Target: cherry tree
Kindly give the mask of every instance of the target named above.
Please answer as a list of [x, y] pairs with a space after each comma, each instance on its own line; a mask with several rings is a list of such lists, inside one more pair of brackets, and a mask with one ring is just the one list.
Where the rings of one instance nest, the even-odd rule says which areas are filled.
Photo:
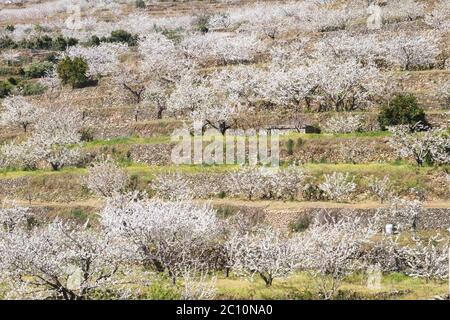
[[378, 40], [377, 36], [373, 34], [363, 35], [351, 35], [344, 33], [341, 33], [329, 36], [322, 39], [315, 45], [315, 49], [314, 56], [318, 59], [322, 59], [342, 62], [351, 59], [356, 59], [357, 62], [365, 65], [373, 63], [377, 59], [381, 58], [384, 53], [382, 42]]
[[244, 34], [220, 33], [216, 32], [201, 35], [195, 34], [187, 37], [182, 41], [180, 45], [185, 55], [201, 65], [205, 65], [209, 62], [216, 62], [224, 65], [234, 63], [250, 62], [255, 60], [258, 53], [262, 50], [263, 46], [262, 42], [259, 40], [256, 34]]
[[289, 167], [285, 169], [279, 169], [275, 170], [268, 168], [252, 166], [247, 166], [229, 174], [227, 178], [227, 185], [231, 186], [229, 191], [232, 195], [237, 196], [242, 195], [246, 197], [250, 200], [257, 198], [270, 199], [295, 199], [298, 194], [305, 183], [306, 175], [302, 169], [294, 166]]
[[307, 17], [309, 24], [309, 27], [307, 23], [306, 26], [313, 30], [321, 32], [328, 32], [332, 31], [343, 30], [347, 28], [352, 21], [365, 15], [365, 7], [360, 7], [354, 6], [350, 3], [347, 7], [337, 9], [333, 9], [325, 7], [317, 6], [316, 9], [311, 12], [307, 15]]
[[361, 116], [357, 115], [352, 115], [342, 116], [338, 115], [330, 118], [325, 124], [325, 131], [329, 133], [335, 133], [333, 134], [342, 133], [349, 133], [356, 132], [360, 130], [362, 125]]
[[56, 89], [61, 87], [61, 81], [56, 70], [55, 69], [50, 72], [46, 72], [44, 76], [40, 78], [39, 79], [39, 83], [40, 83], [45, 86], [48, 90], [48, 91], [52, 92]]
[[301, 63], [303, 59], [307, 57], [305, 49], [310, 39], [306, 37], [302, 37], [293, 41], [279, 41], [270, 49], [271, 63], [270, 68], [276, 70], [283, 69], [285, 72], [294, 67], [298, 67]]
[[144, 105], [148, 105], [152, 107], [156, 110], [156, 119], [163, 119], [163, 114], [167, 109], [167, 107], [169, 96], [168, 90], [159, 83], [153, 82], [145, 88], [143, 103]]
[[82, 124], [79, 113], [69, 108], [62, 107], [55, 110], [45, 109], [40, 115], [36, 125], [36, 132], [30, 138], [27, 143], [32, 145], [40, 154], [40, 158], [47, 161], [55, 171], [61, 169], [62, 167], [76, 164], [81, 157], [80, 149], [76, 147], [68, 147], [67, 145], [79, 143], [81, 138], [81, 130]]
[[356, 185], [354, 182], [354, 177], [350, 178], [349, 173], [334, 172], [331, 174], [324, 174], [325, 181], [318, 187], [332, 200], [343, 201], [347, 200], [356, 189]]
[[207, 108], [211, 107], [211, 102], [213, 99], [212, 91], [202, 83], [202, 80], [198, 77], [192, 74], [186, 74], [177, 83], [167, 102], [167, 111], [173, 114], [191, 113], [201, 108]]
[[18, 144], [13, 142], [11, 142], [3, 145], [0, 152], [2, 161], [2, 165], [5, 167], [21, 167], [27, 169], [36, 169], [38, 162], [44, 157], [44, 153], [41, 147], [28, 140]]
[[411, 21], [419, 19], [424, 17], [425, 13], [425, 5], [421, 3], [414, 0], [400, 0], [398, 1], [389, 1], [386, 6], [383, 7], [383, 16], [385, 20], [395, 22], [407, 21]]
[[2, 105], [4, 109], [0, 116], [1, 122], [5, 124], [9, 124], [20, 125], [26, 133], [29, 125], [34, 124], [38, 118], [39, 111], [37, 107], [31, 103], [27, 101], [24, 97], [20, 96], [9, 96], [3, 100]]
[[216, 217], [216, 212], [208, 206], [202, 206], [198, 207], [191, 203], [183, 201], [169, 202], [154, 200], [138, 199], [134, 196], [124, 195], [109, 199], [101, 214], [101, 224], [116, 238], [120, 238], [138, 247], [141, 261], [147, 266], [151, 267], [158, 272], [167, 272], [174, 284], [181, 273], [187, 267], [205, 265], [210, 257], [210, 250], [220, 230], [220, 225]]
[[272, 68], [267, 73], [266, 80], [260, 90], [262, 95], [266, 101], [269, 101], [279, 106], [286, 106], [298, 109], [303, 101], [308, 104], [310, 100], [309, 99], [312, 92], [316, 87], [316, 83], [314, 80], [312, 75], [306, 67], [296, 67], [285, 70], [281, 70], [278, 68]]
[[[438, 128], [429, 130], [424, 132], [411, 132], [409, 126], [397, 126], [389, 128], [393, 135], [389, 143], [399, 157], [413, 157], [417, 164], [421, 166], [427, 161], [432, 163], [443, 164], [449, 163], [450, 159], [450, 154], [449, 150], [450, 142], [450, 138], [444, 130]], [[416, 125], [415, 129], [427, 129], [420, 125]]]
[[271, 286], [274, 279], [287, 277], [293, 272], [298, 261], [297, 251], [293, 241], [289, 239], [278, 231], [269, 228], [257, 230], [253, 232], [245, 234], [235, 234], [231, 236], [226, 245], [230, 263], [230, 267], [237, 273], [253, 278], [255, 274], [259, 275], [263, 280], [267, 286]]
[[419, 278], [423, 278], [427, 280], [443, 280], [448, 278], [448, 271], [449, 273], [448, 264], [449, 252], [448, 239], [442, 238], [439, 234], [431, 237], [426, 241], [418, 239], [415, 239], [415, 245], [402, 247], [400, 250], [399, 255], [406, 266], [405, 273], [412, 277]]
[[377, 93], [378, 85], [379, 70], [374, 65], [363, 65], [354, 59], [351, 59], [341, 63], [329, 62], [321, 61], [312, 66], [311, 72], [317, 77], [317, 84], [313, 95], [319, 104], [319, 111], [327, 111], [331, 110], [338, 111], [350, 111], [370, 106], [372, 101], [371, 98]]
[[449, 81], [443, 85], [440, 89], [439, 91], [439, 95], [442, 97], [443, 105], [444, 108], [448, 107], [450, 104], [450, 81]]
[[[383, 272], [387, 273], [396, 272], [400, 272], [404, 271], [404, 262], [400, 254], [402, 247], [399, 242], [399, 235], [394, 235], [385, 233], [378, 237], [370, 239], [369, 250], [365, 251], [361, 258], [363, 264], [370, 266], [376, 266]], [[379, 229], [383, 229], [383, 225], [379, 225]]]
[[68, 108], [58, 108], [55, 110], [45, 109], [38, 113], [33, 134], [25, 141], [18, 143], [10, 143], [3, 146], [1, 152], [5, 158], [6, 166], [20, 166], [32, 169], [36, 168], [39, 161], [46, 161], [55, 170], [59, 170], [64, 166], [76, 164], [81, 156], [80, 149], [75, 146], [69, 148], [67, 145], [80, 143], [81, 133], [81, 123], [78, 112]]
[[415, 233], [417, 229], [420, 218], [424, 213], [423, 202], [418, 200], [412, 200], [402, 199], [398, 197], [394, 197], [390, 199], [387, 208], [380, 208], [377, 213], [378, 217], [383, 217], [389, 220], [395, 224], [399, 230], [403, 230], [407, 227]]
[[288, 168], [279, 170], [277, 172], [274, 184], [274, 193], [278, 199], [286, 199], [291, 200], [296, 198], [301, 190], [305, 185], [307, 175], [301, 168], [294, 166], [289, 166]]
[[53, 109], [47, 108], [43, 109], [35, 125], [36, 129], [32, 139], [39, 140], [49, 145], [58, 144], [56, 145], [74, 144], [79, 143], [81, 138], [81, 132], [82, 124], [81, 113], [69, 107], [58, 107]]
[[113, 78], [113, 80], [117, 86], [118, 91], [127, 98], [131, 97], [131, 101], [135, 104], [139, 104], [143, 101], [144, 97], [145, 90], [148, 82], [149, 75], [143, 70], [141, 65], [138, 62], [134, 65], [125, 63], [118, 66], [118, 69], [116, 73]]
[[167, 107], [168, 94], [175, 86], [193, 67], [191, 60], [184, 55], [179, 47], [171, 40], [159, 33], [151, 32], [139, 40], [138, 47], [138, 55], [133, 63], [126, 63], [120, 64], [114, 76], [115, 81], [118, 85], [120, 90], [122, 90], [130, 96], [135, 104], [142, 103], [156, 107], [158, 119], [162, 118], [163, 113]]
[[213, 31], [217, 31], [227, 29], [230, 27], [231, 23], [230, 15], [228, 13], [224, 13], [220, 13], [211, 15], [208, 21], [208, 28]]
[[175, 201], [178, 200], [185, 200], [193, 198], [193, 193], [191, 189], [190, 182], [178, 172], [177, 173], [163, 174], [157, 175], [152, 182], [152, 186], [156, 191], [156, 197], [163, 199]]
[[388, 176], [384, 176], [383, 179], [380, 179], [372, 176], [368, 183], [368, 186], [371, 193], [380, 199], [381, 203], [382, 203], [386, 200], [391, 196], [391, 189], [390, 180]]
[[214, 73], [205, 79], [199, 77], [191, 74], [183, 77], [169, 99], [168, 104], [168, 110], [172, 113], [181, 114], [189, 113], [190, 118], [197, 123], [201, 123], [203, 128], [211, 127], [225, 134], [228, 129], [230, 129], [237, 120], [242, 111], [249, 107], [259, 94], [255, 88], [258, 82], [257, 77], [255, 77], [252, 70], [248, 68], [237, 68], [233, 70], [227, 69]]
[[68, 56], [72, 58], [77, 57], [81, 57], [89, 64], [89, 76], [93, 76], [93, 77], [110, 75], [117, 72], [117, 65], [119, 56], [128, 50], [128, 46], [124, 44], [110, 43], [101, 43], [100, 45], [92, 47], [74, 46], [68, 48], [65, 53]]
[[445, 0], [441, 0], [436, 3], [432, 11], [425, 16], [425, 22], [432, 27], [439, 30], [446, 31], [450, 30], [450, 3]]
[[71, 300], [89, 299], [96, 291], [106, 290], [118, 279], [113, 279], [119, 270], [120, 263], [129, 259], [130, 246], [127, 251], [113, 239], [106, 237], [100, 233], [88, 230], [83, 227], [71, 226], [59, 221], [55, 221], [46, 226], [28, 231], [20, 229], [0, 234], [0, 245], [2, 256], [0, 263], [1, 276], [8, 289], [7, 294], [10, 298], [46, 299], [50, 298]]
[[9, 66], [14, 64], [19, 59], [20, 55], [19, 53], [12, 50], [7, 50], [9, 51], [4, 51], [1, 55], [2, 59], [6, 61]]
[[316, 221], [300, 236], [299, 243], [300, 266], [312, 276], [316, 283], [318, 290], [324, 299], [332, 299], [340, 286], [343, 279], [350, 274], [362, 267], [357, 258], [360, 253], [373, 234], [372, 230], [368, 224], [364, 222], [358, 217], [345, 217], [340, 220], [336, 221], [330, 218], [324, 223], [320, 223]]
[[49, 163], [51, 167], [54, 171], [58, 171], [64, 167], [76, 165], [81, 158], [80, 149], [76, 148], [70, 148], [63, 146], [48, 146], [43, 150], [45, 154], [44, 153], [43, 159]]
[[257, 167], [249, 166], [233, 172], [227, 177], [228, 183], [232, 187], [231, 194], [236, 195], [246, 195], [247, 199], [251, 200], [255, 198], [260, 194], [261, 190], [261, 186], [263, 178], [261, 169]]
[[4, 202], [2, 208], [0, 208], [0, 229], [4, 229], [5, 232], [11, 232], [18, 228], [22, 228], [27, 226], [29, 220], [32, 216], [32, 214], [28, 208], [18, 206], [14, 203], [10, 204]]
[[110, 157], [107, 157], [93, 163], [88, 169], [88, 175], [84, 178], [83, 183], [85, 186], [97, 195], [103, 197], [111, 197], [117, 193], [123, 192], [129, 181], [128, 174], [122, 169], [118, 167]]
[[405, 35], [401, 35], [386, 41], [385, 45], [387, 50], [387, 58], [389, 62], [405, 70], [412, 70], [416, 68], [420, 68], [432, 66], [436, 61], [436, 59], [440, 52], [439, 47], [440, 39], [437, 35], [430, 33], [423, 35], [413, 35], [409, 36]]
[[182, 75], [190, 70], [193, 66], [192, 61], [183, 54], [182, 49], [177, 46], [174, 42], [170, 40], [162, 34], [156, 33], [150, 33], [144, 38], [140, 40], [138, 45], [140, 54], [142, 58], [142, 71], [163, 83], [172, 84], [179, 80]]

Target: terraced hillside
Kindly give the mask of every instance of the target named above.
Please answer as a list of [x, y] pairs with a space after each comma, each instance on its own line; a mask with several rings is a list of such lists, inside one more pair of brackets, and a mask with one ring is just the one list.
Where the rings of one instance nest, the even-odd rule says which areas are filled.
[[[426, 299], [445, 295], [444, 281], [448, 275], [448, 231], [450, 227], [450, 33], [450, 6], [448, 1], [335, 1], [150, 1], [21, 0], [0, 2], [0, 200], [3, 204], [0, 215], [6, 233], [0, 236], [0, 249], [8, 259], [0, 265], [2, 297], [63, 298], [187, 298], [384, 299]], [[94, 256], [112, 233], [117, 241], [107, 251], [117, 266], [100, 289], [95, 286], [97, 276], [113, 265], [102, 261], [76, 289], [67, 285], [79, 270], [41, 275], [38, 261], [13, 255], [24, 242], [19, 237], [29, 237], [48, 261], [65, 260], [38, 242], [50, 231], [54, 247], [63, 246], [65, 229], [73, 230], [78, 237], [97, 237], [100, 244], [86, 244]], [[62, 283], [59, 292], [44, 282], [25, 281], [23, 292], [9, 275], [57, 278]], [[188, 139], [188, 153], [178, 165], [175, 157], [180, 138]], [[383, 275], [376, 289], [365, 286], [374, 267]], [[244, 145], [242, 162], [237, 154], [223, 165], [227, 151]], [[126, 277], [140, 289], [130, 291], [117, 284]], [[125, 258], [116, 255], [131, 244], [135, 254]], [[270, 161], [252, 153], [253, 147], [268, 151]], [[131, 227], [128, 231], [116, 225], [121, 221]], [[243, 285], [239, 278], [258, 279]], [[279, 250], [285, 254], [274, 257], [270, 253]], [[321, 252], [323, 245], [337, 250]], [[219, 144], [232, 138], [231, 146]]]

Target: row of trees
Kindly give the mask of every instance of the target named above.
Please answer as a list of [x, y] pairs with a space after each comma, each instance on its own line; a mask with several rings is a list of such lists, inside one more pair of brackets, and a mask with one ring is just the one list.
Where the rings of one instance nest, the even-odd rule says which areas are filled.
[[[400, 271], [414, 277], [422, 277], [428, 279], [444, 279], [448, 274], [448, 240], [437, 236], [428, 240], [415, 239], [414, 246], [401, 246], [394, 236], [379, 236], [380, 218], [388, 217], [392, 220], [395, 215], [409, 215], [415, 206], [401, 206], [403, 201], [380, 211], [369, 221], [352, 215], [336, 220], [327, 213], [320, 214], [307, 230], [293, 236], [260, 224], [252, 224], [241, 215], [224, 220], [217, 219], [217, 212], [208, 206], [197, 206], [187, 201], [174, 201], [148, 200], [144, 194], [116, 194], [106, 200], [106, 204], [99, 214], [99, 227], [93, 227], [69, 224], [59, 220], [39, 226], [32, 222], [30, 210], [17, 207], [0, 209], [0, 246], [2, 253], [0, 260], [1, 277], [10, 298], [25, 298], [88, 299], [105, 297], [107, 293], [110, 298], [136, 298], [156, 279], [151, 273], [167, 275], [175, 288], [183, 287], [183, 298], [213, 298], [214, 286], [209, 279], [217, 272], [223, 271], [227, 274], [231, 271], [243, 277], [253, 278], [257, 275], [270, 287], [275, 279], [287, 277], [298, 271], [307, 272], [316, 283], [316, 289], [324, 299], [330, 299], [334, 297], [342, 281], [353, 272], [360, 272], [376, 265], [380, 271]], [[416, 221], [418, 215], [413, 215], [412, 224]], [[140, 288], [137, 293], [132, 288]]]
[[[94, 3], [87, 1], [76, 1], [81, 11], [71, 10], [70, 1], [62, 0], [52, 4], [30, 5], [22, 8], [2, 10], [1, 17], [6, 21], [18, 20], [29, 17], [37, 18], [46, 17], [59, 12], [69, 12], [68, 20], [56, 21], [52, 24], [43, 24], [52, 31], [70, 35], [76, 34], [80, 39], [88, 39], [95, 35], [101, 37], [107, 35], [118, 26], [133, 33], [143, 35], [156, 28], [195, 31], [203, 33], [238, 30], [255, 32], [263, 36], [275, 39], [285, 32], [298, 32], [302, 30], [325, 32], [350, 28], [357, 20], [366, 21], [370, 13], [367, 12], [367, 3], [360, 1], [347, 1], [345, 5], [331, 6], [331, 1], [293, 1], [282, 3], [261, 3], [250, 5], [239, 6], [239, 11], [232, 7], [221, 12], [210, 12], [206, 10], [193, 15], [183, 15], [172, 17], [156, 17], [147, 15], [138, 8], [135, 12], [131, 8], [114, 1], [98, 1]], [[402, 0], [395, 2], [389, 2], [382, 7], [382, 17], [386, 26], [395, 23], [422, 20], [432, 28], [448, 30], [449, 5], [445, 0], [438, 1], [432, 10], [428, 11], [420, 1], [410, 0]], [[18, 25], [8, 30], [13, 37], [20, 39], [32, 35], [33, 25]], [[120, 19], [113, 22], [94, 18], [97, 12], [108, 11]]]
[[[66, 165], [76, 164], [81, 158], [80, 150], [74, 146], [81, 141], [83, 128], [82, 115], [69, 107], [61, 108], [39, 108], [21, 96], [11, 96], [3, 100], [2, 105], [4, 109], [0, 117], [2, 124], [20, 126], [26, 134], [32, 126], [31, 136], [23, 142], [6, 144], [2, 148], [2, 166], [35, 168], [39, 161], [46, 160], [56, 170]], [[450, 137], [444, 129], [427, 127], [423, 112], [416, 108], [407, 108], [402, 104], [393, 103], [390, 107], [385, 107], [380, 115], [380, 122], [387, 124], [395, 124], [395, 126], [387, 126], [392, 133], [389, 143], [395, 153], [401, 158], [414, 159], [418, 165], [429, 164], [441, 165], [450, 163]], [[172, 103], [178, 103], [186, 108], [191, 107], [192, 113], [196, 113], [195, 108], [202, 108], [204, 114], [201, 116], [211, 120], [205, 122], [224, 133], [229, 127], [218, 105], [209, 107], [206, 102], [200, 106], [190, 104], [190, 100], [178, 99]], [[330, 118], [325, 127], [327, 132], [350, 132], [357, 131], [360, 127], [361, 123], [358, 116], [346, 118], [338, 117]], [[221, 77], [211, 80], [220, 91], [228, 90], [232, 92], [240, 85], [233, 82], [222, 73]], [[246, 86], [236, 89], [241, 93], [251, 90], [251, 82], [247, 82]], [[233, 99], [235, 103], [234, 108], [238, 108], [240, 96], [237, 92]], [[193, 94], [192, 90], [185, 93]], [[405, 114], [404, 110], [412, 111]], [[278, 180], [271, 176], [272, 181]], [[257, 184], [252, 188], [258, 188]]]
[[[395, 90], [388, 84], [391, 80], [381, 76], [381, 69], [401, 68], [407, 70], [432, 67], [438, 64], [445, 64], [445, 53], [441, 54], [439, 46], [441, 35], [434, 31], [414, 35], [394, 34], [387, 39], [380, 34], [359, 35], [340, 32], [324, 36], [314, 47], [312, 54], [303, 50], [313, 42], [301, 36], [292, 41], [278, 40], [269, 44], [263, 41], [252, 31], [236, 32], [209, 32], [205, 34], [186, 34], [184, 39], [173, 38], [170, 33], [153, 30], [142, 36], [137, 44], [139, 55], [124, 63], [119, 58], [130, 51], [126, 44], [105, 42], [93, 47], [74, 46], [68, 49], [58, 69], [60, 78], [75, 87], [91, 78], [111, 75], [116, 80], [118, 92], [131, 98], [131, 102], [154, 108], [159, 119], [165, 111], [177, 115], [188, 115], [223, 130], [230, 126], [239, 113], [252, 107], [261, 101], [297, 109], [301, 106], [320, 111], [337, 111], [363, 109], [378, 103], [381, 97], [389, 98]], [[198, 67], [213, 63], [232, 64], [258, 61], [259, 57], [272, 60], [268, 71], [255, 67], [227, 68], [219, 72], [206, 75], [198, 72]], [[296, 3], [276, 12], [284, 17], [294, 15]], [[222, 90], [223, 83], [214, 79], [225, 81], [233, 79], [232, 83]], [[180, 103], [180, 99], [188, 99], [188, 107]], [[311, 3], [303, 3], [299, 6], [316, 7]], [[270, 16], [266, 9], [263, 14]], [[50, 83], [54, 75], [49, 75]]]
[[29, 131], [29, 126], [34, 127], [31, 133], [24, 141], [14, 141], [3, 145], [0, 150], [1, 158], [0, 166], [5, 167], [19, 167], [29, 169], [35, 169], [40, 162], [45, 162], [50, 165], [53, 170], [58, 170], [65, 166], [71, 166], [76, 164], [82, 159], [80, 150], [77, 146], [81, 139], [82, 123], [81, 115], [76, 111], [68, 107], [52, 108], [39, 108], [21, 96], [13, 96], [6, 98], [3, 102], [4, 110], [1, 115], [1, 119], [4, 124], [9, 124], [20, 125], [25, 132]]

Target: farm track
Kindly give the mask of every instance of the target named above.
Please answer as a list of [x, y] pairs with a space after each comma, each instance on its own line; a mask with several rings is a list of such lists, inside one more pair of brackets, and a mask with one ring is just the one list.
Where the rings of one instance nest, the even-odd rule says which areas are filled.
[[[250, 201], [234, 199], [215, 199], [211, 200], [196, 200], [195, 202], [199, 204], [204, 204], [209, 203], [215, 206], [231, 206], [240, 207], [259, 208], [271, 211], [274, 210], [282, 210], [287, 212], [291, 211], [293, 212], [304, 209], [313, 209], [317, 208], [336, 209], [346, 208], [355, 209], [374, 209], [382, 207], [379, 202], [371, 201], [355, 203], [316, 202], [306, 202], [294, 201], [290, 202], [282, 201], [272, 201], [260, 200]], [[15, 201], [15, 203], [33, 208], [43, 208], [41, 207], [52, 208], [67, 209], [81, 207], [88, 207], [96, 209], [100, 209], [103, 204], [103, 200], [91, 198], [83, 201], [63, 202], [32, 201], [20, 200]], [[450, 201], [444, 200], [432, 200], [424, 203], [424, 207], [430, 209], [445, 209], [450, 207]]]

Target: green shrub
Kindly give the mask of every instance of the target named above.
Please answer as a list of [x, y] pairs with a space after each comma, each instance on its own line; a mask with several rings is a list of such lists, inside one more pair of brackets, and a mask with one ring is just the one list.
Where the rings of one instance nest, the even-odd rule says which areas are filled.
[[87, 45], [90, 46], [98, 46], [101, 42], [100, 38], [98, 36], [94, 35], [88, 40]]
[[129, 181], [127, 186], [127, 190], [134, 191], [138, 189], [139, 181], [139, 175], [135, 174], [134, 174], [130, 176]]
[[54, 64], [58, 62], [58, 56], [54, 53], [50, 53], [45, 57], [45, 61], [50, 62]]
[[4, 37], [0, 38], [0, 49], [11, 49], [16, 48], [17, 45], [13, 39], [12, 39], [8, 36], [2, 36]]
[[287, 142], [287, 152], [289, 156], [292, 156], [294, 152], [294, 141], [291, 139], [290, 138]]
[[38, 95], [39, 95], [45, 92], [46, 88], [45, 86], [40, 83], [36, 82], [35, 83], [31, 82], [23, 82], [17, 86], [21, 89], [21, 94], [25, 96]]
[[67, 212], [67, 216], [68, 218], [76, 220], [80, 222], [86, 222], [90, 215], [83, 210], [81, 209], [72, 209], [71, 211]]
[[307, 184], [303, 190], [303, 198], [307, 201], [321, 201], [325, 199], [325, 195], [323, 191], [317, 185], [311, 184]]
[[225, 219], [235, 214], [239, 210], [235, 207], [227, 205], [222, 205], [224, 206], [219, 206], [217, 209], [217, 216], [220, 218]]
[[209, 25], [210, 15], [206, 14], [199, 14], [194, 21], [193, 25], [195, 29], [201, 32], [201, 33], [205, 33], [209, 32]]
[[141, 8], [141, 9], [146, 7], [145, 1], [141, 0], [137, 0], [135, 1], [135, 5], [137, 8]]
[[386, 130], [386, 127], [390, 126], [399, 125], [408, 125], [412, 128], [415, 124], [420, 123], [425, 126], [429, 125], [426, 119], [424, 110], [419, 106], [417, 100], [415, 96], [411, 94], [399, 94], [394, 97], [390, 102], [382, 106], [378, 119], [380, 126], [382, 130]]
[[15, 30], [15, 26], [13, 25], [7, 25], [5, 29], [10, 32], [14, 32]]
[[9, 77], [7, 80], [11, 85], [15, 85], [14, 86], [18, 84], [18, 80], [17, 79], [13, 77]]
[[218, 193], [218, 197], [221, 199], [227, 198], [226, 197], [226, 192], [225, 191], [221, 191]]
[[16, 48], [23, 49], [52, 50], [56, 50], [63, 51], [69, 46], [77, 45], [78, 40], [74, 38], [66, 38], [59, 36], [54, 39], [47, 35], [42, 35], [44, 36], [40, 36], [27, 39], [23, 39], [17, 42], [7, 36], [0, 38], [0, 48], [5, 49], [12, 49]]
[[124, 30], [119, 29], [111, 32], [111, 36], [110, 37], [105, 39], [106, 42], [113, 42], [126, 43], [130, 46], [135, 46], [137, 45], [138, 37], [137, 35], [133, 35], [130, 33]]
[[13, 87], [8, 81], [0, 81], [0, 98], [4, 98], [9, 95]]
[[88, 128], [83, 128], [81, 131], [81, 136], [80, 140], [84, 142], [92, 142], [94, 139], [94, 137], [92, 129]]
[[74, 57], [72, 60], [69, 56], [59, 62], [57, 69], [57, 73], [61, 80], [64, 85], [69, 84], [74, 88], [82, 87], [88, 83], [88, 79], [87, 74], [89, 67], [87, 63], [83, 58], [79, 57]]
[[32, 63], [24, 68], [24, 73], [25, 77], [30, 78], [39, 78], [45, 76], [47, 72], [49, 72], [53, 70], [54, 66], [51, 62], [45, 61], [41, 62]]
[[307, 230], [311, 222], [311, 218], [306, 216], [301, 216], [296, 220], [294, 221], [289, 224], [290, 229], [294, 232], [301, 232]]

